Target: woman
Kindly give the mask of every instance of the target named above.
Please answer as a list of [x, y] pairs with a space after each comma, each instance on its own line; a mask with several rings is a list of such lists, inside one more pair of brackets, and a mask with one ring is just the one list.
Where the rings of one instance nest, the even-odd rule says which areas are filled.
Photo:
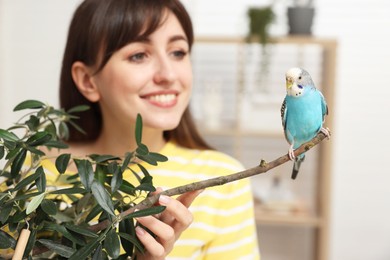
[[[141, 113], [144, 127], [142, 140], [151, 151], [156, 151], [167, 156], [169, 161], [153, 168], [147, 166], [154, 180], [154, 185], [165, 189], [192, 182], [242, 170], [242, 166], [236, 161], [228, 156], [210, 149], [197, 132], [193, 123], [188, 106], [192, 87], [192, 76], [190, 53], [193, 42], [193, 31], [190, 17], [179, 0], [85, 0], [76, 10], [71, 23], [62, 65], [60, 88], [60, 102], [62, 107], [66, 109], [82, 104], [87, 104], [92, 108], [80, 115], [79, 125], [86, 131], [86, 135], [81, 134], [74, 129], [70, 129], [69, 150], [72, 154], [81, 156], [92, 153], [122, 155], [127, 151], [134, 150], [136, 146], [134, 135], [136, 115]], [[164, 259], [169, 256], [175, 259], [258, 259], [257, 243], [253, 215], [253, 205], [248, 180], [242, 180], [216, 188], [209, 188], [200, 195], [198, 191], [185, 194], [175, 199], [162, 195], [159, 203], [167, 207], [159, 218], [151, 216], [140, 218], [137, 220], [157, 236], [153, 237], [137, 226], [137, 235], [146, 248], [146, 254], [138, 256], [138, 259]]]

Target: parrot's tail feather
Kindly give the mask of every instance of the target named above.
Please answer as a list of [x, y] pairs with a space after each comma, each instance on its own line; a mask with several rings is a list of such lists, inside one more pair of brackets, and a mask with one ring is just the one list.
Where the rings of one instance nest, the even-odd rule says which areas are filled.
[[292, 174], [291, 178], [295, 180], [298, 174], [301, 164], [304, 160], [305, 156], [301, 156], [303, 157], [299, 157], [295, 159], [293, 167]]

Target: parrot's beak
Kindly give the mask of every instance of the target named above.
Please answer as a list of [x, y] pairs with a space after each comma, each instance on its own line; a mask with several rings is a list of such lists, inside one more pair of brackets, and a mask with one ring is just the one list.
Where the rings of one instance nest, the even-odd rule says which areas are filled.
[[287, 89], [291, 89], [293, 85], [293, 79], [291, 77], [287, 77], [286, 80], [286, 87]]

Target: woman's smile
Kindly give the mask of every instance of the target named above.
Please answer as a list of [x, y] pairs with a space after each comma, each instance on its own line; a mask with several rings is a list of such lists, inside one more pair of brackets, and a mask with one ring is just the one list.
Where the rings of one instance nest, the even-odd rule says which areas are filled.
[[175, 106], [178, 102], [178, 93], [175, 91], [164, 91], [160, 92], [154, 92], [140, 97], [153, 105], [162, 108], [171, 108]]

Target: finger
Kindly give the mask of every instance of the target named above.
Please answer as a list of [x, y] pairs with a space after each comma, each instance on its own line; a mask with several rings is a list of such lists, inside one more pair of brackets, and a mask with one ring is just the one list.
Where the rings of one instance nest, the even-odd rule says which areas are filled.
[[173, 227], [177, 236], [192, 223], [193, 219], [192, 213], [188, 210], [187, 206], [180, 201], [169, 197], [162, 194], [159, 199], [159, 204], [167, 207], [162, 214], [160, 219], [165, 223]]
[[137, 237], [145, 247], [147, 253], [155, 257], [164, 257], [165, 251], [164, 246], [159, 243], [158, 243], [154, 237], [147, 232], [141, 227], [137, 226], [135, 229]]
[[188, 208], [199, 194], [200, 194], [205, 190], [203, 189], [199, 190], [197, 190], [185, 193], [179, 196], [177, 199], [179, 201], [185, 206]]
[[175, 235], [173, 228], [168, 224], [152, 216], [144, 216], [146, 217], [141, 217], [137, 218], [137, 221], [148, 229], [156, 236], [157, 236], [163, 245], [175, 241], [176, 236]]

